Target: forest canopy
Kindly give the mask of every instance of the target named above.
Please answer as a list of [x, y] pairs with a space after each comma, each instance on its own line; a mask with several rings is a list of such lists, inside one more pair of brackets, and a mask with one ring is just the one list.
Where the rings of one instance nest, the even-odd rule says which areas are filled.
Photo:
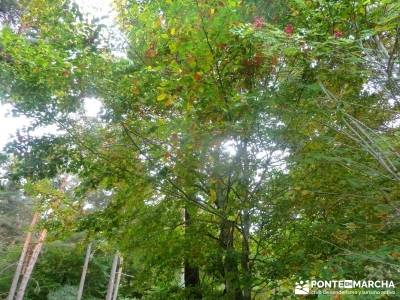
[[[113, 1], [117, 24], [105, 24], [101, 18], [89, 18], [75, 2], [66, 0], [7, 1], [0, 1], [0, 102], [12, 105], [14, 114], [29, 117], [33, 124], [14, 135], [1, 154], [2, 175], [0, 197], [0, 298], [15, 299], [119, 299], [295, 299], [294, 287], [297, 283], [316, 280], [392, 281], [395, 287], [387, 289], [390, 293], [362, 295], [362, 299], [396, 299], [400, 277], [399, 217], [400, 209], [400, 134], [399, 130], [400, 88], [400, 2], [395, 0], [285, 0], [281, 1], [235, 0], [123, 0]], [[88, 99], [100, 103], [101, 109], [96, 116], [87, 114]], [[33, 131], [46, 126], [55, 129], [38, 137]], [[309, 294], [306, 299], [332, 299], [328, 296]], [[333, 299], [356, 299], [357, 295], [337, 295]]]

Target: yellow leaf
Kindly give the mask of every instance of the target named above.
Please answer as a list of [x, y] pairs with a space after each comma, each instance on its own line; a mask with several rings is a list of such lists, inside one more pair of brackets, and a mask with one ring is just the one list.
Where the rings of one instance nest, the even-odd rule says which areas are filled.
[[175, 28], [171, 28], [170, 32], [173, 37], [176, 33], [176, 29]]
[[230, 221], [232, 221], [232, 222], [236, 220], [236, 217], [233, 215], [229, 215], [227, 219]]
[[176, 53], [177, 51], [177, 44], [175, 43], [169, 43], [168, 45], [170, 50], [171, 50], [172, 53]]
[[210, 189], [210, 198], [211, 202], [215, 202], [216, 200], [216, 192], [213, 188], [211, 191]]
[[304, 190], [301, 192], [302, 196], [306, 196], [310, 193], [309, 192], [308, 190]]
[[152, 25], [152, 28], [156, 29], [154, 28], [159, 28], [161, 25], [161, 23], [159, 19], [158, 19], [154, 21]]
[[187, 63], [188, 63], [190, 67], [194, 68], [196, 65], [196, 59], [191, 55], [187, 55]]
[[163, 93], [157, 96], [157, 101], [163, 101], [167, 96], [167, 94]]
[[212, 16], [215, 12], [215, 9], [213, 8], [210, 9], [210, 13]]
[[168, 97], [168, 99], [165, 103], [166, 106], [168, 107], [173, 105], [174, 101], [173, 102], [174, 98], [170, 97]]
[[297, 10], [293, 10], [292, 12], [292, 16], [298, 16], [299, 15], [299, 11]]
[[400, 259], [400, 253], [398, 252], [394, 252], [390, 253], [390, 255], [391, 256], [396, 259]]

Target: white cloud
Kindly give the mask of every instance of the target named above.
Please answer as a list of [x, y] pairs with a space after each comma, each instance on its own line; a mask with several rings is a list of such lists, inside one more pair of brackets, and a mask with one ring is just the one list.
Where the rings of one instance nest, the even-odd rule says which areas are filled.
[[103, 107], [102, 103], [99, 100], [95, 98], [85, 98], [84, 100], [84, 104], [85, 116], [90, 117], [97, 117], [98, 115], [101, 111]]

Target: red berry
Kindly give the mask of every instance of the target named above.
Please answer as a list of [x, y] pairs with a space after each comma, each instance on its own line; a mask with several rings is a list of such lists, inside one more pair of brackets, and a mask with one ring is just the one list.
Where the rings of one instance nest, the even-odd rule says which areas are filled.
[[284, 31], [286, 34], [291, 35], [292, 35], [294, 31], [294, 27], [290, 24], [289, 24], [285, 26]]
[[156, 56], [156, 50], [155, 52], [154, 48], [150, 47], [152, 48], [147, 49], [145, 53], [145, 56], [148, 58], [152, 58]]
[[256, 28], [263, 28], [265, 26], [265, 22], [263, 18], [264, 17], [257, 16], [255, 18], [254, 16], [253, 22], [253, 26]]
[[335, 31], [334, 32], [334, 37], [337, 38], [341, 38], [343, 36], [343, 32], [337, 30]]
[[194, 75], [194, 79], [197, 81], [200, 81], [202, 77], [200, 73], [198, 72], [197, 71]]
[[254, 64], [253, 63], [251, 59], [244, 59], [243, 61], [243, 65], [246, 67], [250, 67]]
[[264, 60], [264, 58], [261, 54], [257, 53], [256, 53], [253, 58], [253, 64], [258, 66], [262, 64]]
[[227, 44], [223, 43], [222, 43], [218, 45], [218, 48], [221, 50], [225, 50], [227, 48]]

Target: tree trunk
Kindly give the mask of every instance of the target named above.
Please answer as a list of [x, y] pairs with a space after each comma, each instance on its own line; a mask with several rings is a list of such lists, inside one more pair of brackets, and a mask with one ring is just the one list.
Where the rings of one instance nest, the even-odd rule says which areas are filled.
[[[221, 257], [222, 273], [225, 282], [224, 299], [231, 300], [243, 300], [242, 290], [240, 284], [240, 279], [238, 267], [238, 262], [236, 256], [236, 252], [234, 248], [234, 236], [235, 222], [228, 219], [227, 213], [229, 201], [230, 185], [229, 181], [226, 189], [223, 185], [224, 180], [221, 174], [216, 173], [212, 175], [215, 179], [216, 203], [219, 211], [225, 216], [221, 218], [219, 226], [219, 244], [222, 249]], [[219, 157], [219, 153], [214, 153], [215, 162], [220, 161]]]
[[242, 177], [242, 181], [244, 192], [243, 200], [242, 221], [242, 251], [241, 264], [243, 275], [243, 300], [251, 300], [251, 274], [249, 258], [250, 254], [249, 243], [251, 222], [250, 217], [250, 212], [249, 208], [251, 207], [249, 196], [250, 175], [249, 168], [249, 162], [247, 146], [247, 139], [245, 139], [241, 145], [240, 153], [243, 166]]
[[[185, 289], [187, 289], [189, 293], [188, 294], [189, 299], [202, 299], [202, 296], [200, 288], [200, 280], [199, 269], [197, 266], [193, 266], [189, 261], [187, 257], [185, 257], [184, 260], [184, 279]], [[187, 208], [184, 208], [184, 217], [185, 231], [185, 235], [187, 229], [190, 225], [191, 221], [190, 219], [190, 215]]]
[[243, 300], [243, 297], [240, 285], [240, 281], [235, 250], [233, 245], [234, 239], [233, 240], [234, 232], [234, 222], [227, 220], [222, 220], [221, 225], [220, 240], [222, 248], [223, 246], [225, 257], [223, 263], [224, 268], [225, 286], [225, 298], [231, 300]]
[[116, 281], [113, 295], [113, 299], [111, 300], [117, 300], [119, 287], [122, 274], [122, 257], [119, 257], [119, 264], [117, 277]]
[[110, 275], [107, 292], [106, 299], [107, 300], [112, 300], [114, 290], [115, 286], [116, 272], [118, 264], [119, 257], [118, 252], [117, 252], [114, 257], [111, 270]]
[[248, 209], [244, 209], [242, 216], [243, 227], [242, 244], [242, 255], [241, 264], [244, 276], [243, 293], [243, 300], [251, 300], [251, 272], [249, 264], [249, 253], [250, 255], [249, 246], [249, 239], [250, 225], [250, 221]]
[[23, 300], [26, 288], [30, 279], [31, 274], [36, 263], [39, 255], [41, 251], [43, 244], [47, 234], [47, 230], [45, 229], [43, 230], [42, 230], [38, 239], [37, 243], [33, 249], [32, 254], [27, 267], [26, 271], [23, 275], [15, 300]]
[[89, 244], [87, 247], [84, 263], [81, 276], [80, 283], [77, 296], [77, 300], [81, 300], [82, 298], [85, 281], [88, 267], [89, 262], [90, 258], [91, 252], [92, 243], [89, 243]]
[[39, 218], [39, 214], [40, 213], [36, 212], [33, 217], [30, 225], [29, 230], [25, 239], [22, 251], [17, 266], [9, 292], [7, 299], [8, 300], [13, 300], [16, 292], [21, 273], [25, 260], [28, 249], [32, 239], [32, 232]]
[[185, 287], [192, 288], [198, 287], [199, 283], [200, 283], [199, 268], [191, 265], [188, 260], [189, 259], [185, 259], [184, 266], [185, 271], [184, 275], [185, 283]]

